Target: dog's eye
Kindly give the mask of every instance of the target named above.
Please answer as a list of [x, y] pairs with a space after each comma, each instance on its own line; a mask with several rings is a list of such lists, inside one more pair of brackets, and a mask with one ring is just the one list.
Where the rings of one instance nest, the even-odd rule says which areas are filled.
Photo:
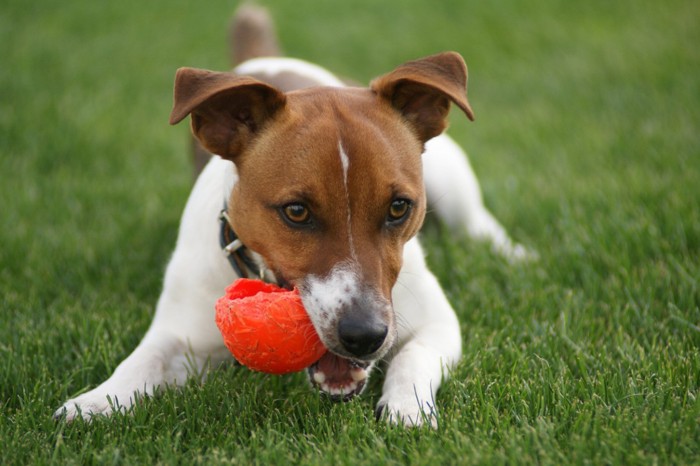
[[292, 203], [286, 205], [282, 208], [282, 212], [284, 219], [294, 225], [304, 225], [309, 223], [311, 216], [309, 209], [304, 205], [300, 203]]
[[387, 220], [389, 224], [396, 225], [401, 223], [407, 218], [409, 213], [411, 209], [412, 204], [410, 200], [404, 199], [396, 199], [392, 201], [390, 206], [388, 215]]

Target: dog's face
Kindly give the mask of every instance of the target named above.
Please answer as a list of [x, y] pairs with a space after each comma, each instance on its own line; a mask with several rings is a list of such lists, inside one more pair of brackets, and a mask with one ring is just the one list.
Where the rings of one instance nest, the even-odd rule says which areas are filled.
[[444, 130], [450, 99], [472, 117], [466, 98], [466, 68], [458, 54], [444, 54], [404, 65], [374, 82], [371, 89], [312, 88], [285, 94], [250, 78], [187, 69], [179, 71], [172, 119], [175, 123], [191, 112], [193, 132], [207, 149], [235, 162], [239, 177], [229, 203], [233, 226], [243, 243], [262, 256], [278, 279], [299, 289], [304, 305], [329, 353], [309, 370], [313, 381], [326, 392], [347, 398], [363, 389], [369, 363], [386, 354], [396, 339], [396, 322], [391, 303], [391, 293], [401, 268], [403, 245], [417, 233], [426, 212], [421, 157], [424, 143]]
[[335, 354], [368, 361], [384, 354], [394, 340], [394, 320], [391, 308], [391, 292], [401, 267], [403, 246], [418, 230], [424, 218], [425, 202], [421, 161], [422, 143], [401, 120], [401, 115], [388, 105], [380, 105], [375, 94], [365, 89], [337, 89], [325, 88], [292, 93], [287, 96], [286, 107], [269, 122], [262, 133], [236, 160], [239, 176], [230, 201], [233, 225], [242, 241], [262, 256], [278, 278], [298, 288], [306, 308], [324, 343]]

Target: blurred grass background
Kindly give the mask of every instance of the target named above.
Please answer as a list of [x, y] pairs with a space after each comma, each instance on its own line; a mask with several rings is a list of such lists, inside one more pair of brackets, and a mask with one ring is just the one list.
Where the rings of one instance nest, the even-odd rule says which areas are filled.
[[0, 443], [1, 464], [89, 463], [432, 464], [524, 463], [663, 464], [700, 462], [700, 309], [700, 78], [700, 9], [694, 0], [568, 2], [560, 0], [512, 1], [267, 1], [287, 54], [313, 61], [363, 83], [407, 60], [444, 50], [460, 51], [470, 68], [469, 95], [478, 120], [471, 125], [455, 112], [450, 133], [468, 150], [490, 208], [516, 239], [541, 253], [538, 263], [511, 265], [490, 253], [488, 246], [452, 238], [433, 224], [424, 235], [430, 261], [461, 316], [465, 347], [465, 359], [437, 397], [441, 416], [439, 432], [393, 430], [371, 420], [379, 385], [354, 404], [334, 405], [308, 391], [301, 375], [279, 378], [237, 370], [217, 371], [207, 383], [165, 393], [136, 407], [133, 414], [87, 424], [54, 423], [50, 414], [68, 397], [98, 385], [137, 344], [149, 324], [165, 264], [174, 244], [179, 216], [191, 186], [187, 127], [168, 127], [174, 71], [179, 66], [227, 69], [226, 27], [236, 2], [5, 0], [0, 7]]

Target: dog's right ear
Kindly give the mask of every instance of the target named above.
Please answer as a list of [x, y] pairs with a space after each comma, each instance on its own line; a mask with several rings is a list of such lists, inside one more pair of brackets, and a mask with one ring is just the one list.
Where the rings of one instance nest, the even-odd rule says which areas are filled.
[[179, 68], [176, 73], [174, 91], [174, 105], [170, 117], [170, 124], [177, 124], [190, 113], [192, 117], [191, 125], [193, 133], [207, 150], [229, 160], [233, 160], [253, 138], [256, 134], [274, 114], [284, 107], [286, 100], [284, 93], [264, 83], [249, 77], [237, 76], [231, 73], [215, 72], [190, 68]]

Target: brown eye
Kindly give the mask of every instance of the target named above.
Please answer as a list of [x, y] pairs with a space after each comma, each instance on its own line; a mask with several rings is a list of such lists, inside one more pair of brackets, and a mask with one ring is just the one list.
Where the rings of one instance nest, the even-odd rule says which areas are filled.
[[305, 205], [298, 203], [292, 203], [284, 206], [282, 210], [284, 218], [289, 222], [293, 224], [300, 225], [307, 224], [310, 219], [310, 213], [308, 209]]
[[410, 201], [405, 199], [396, 199], [391, 202], [387, 220], [391, 224], [398, 224], [407, 218], [410, 211], [412, 205]]

